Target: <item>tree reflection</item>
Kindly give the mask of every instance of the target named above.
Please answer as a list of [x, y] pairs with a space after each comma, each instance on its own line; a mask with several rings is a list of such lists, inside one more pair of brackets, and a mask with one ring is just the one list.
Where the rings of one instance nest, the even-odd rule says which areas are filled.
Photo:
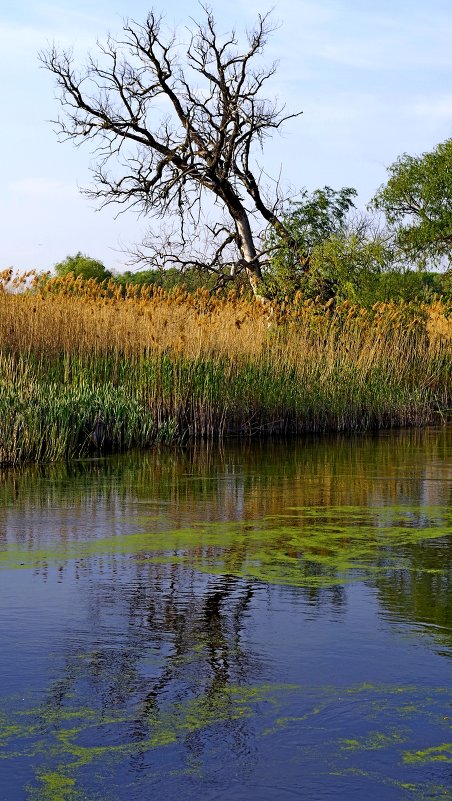
[[[226, 576], [200, 581], [197, 575], [175, 566], [141, 565], [130, 577], [130, 582], [122, 584], [123, 592], [119, 595], [110, 581], [101, 581], [92, 592], [89, 603], [89, 627], [79, 639], [69, 637], [64, 666], [48, 693], [45, 703], [38, 715], [44, 732], [48, 726], [65, 731], [68, 710], [80, 709], [84, 727], [104, 724], [109, 721], [124, 722], [128, 732], [121, 735], [135, 771], [140, 770], [152, 757], [152, 748], [173, 738], [182, 744], [191, 758], [199, 758], [203, 751], [206, 730], [220, 722], [228, 725], [233, 749], [243, 756], [250, 741], [246, 718], [236, 712], [243, 707], [242, 698], [234, 698], [235, 688], [250, 686], [259, 680], [261, 672], [257, 657], [248, 651], [243, 641], [243, 624], [254, 593], [253, 583]], [[69, 740], [67, 759], [77, 756], [77, 745]], [[86, 639], [93, 645], [88, 651], [82, 651], [81, 642]]]
[[415, 623], [437, 643], [447, 648], [442, 652], [452, 656], [452, 573], [451, 544], [450, 536], [441, 541], [410, 546], [404, 549], [404, 568], [384, 570], [377, 574], [375, 581], [382, 613], [395, 621], [403, 624]]

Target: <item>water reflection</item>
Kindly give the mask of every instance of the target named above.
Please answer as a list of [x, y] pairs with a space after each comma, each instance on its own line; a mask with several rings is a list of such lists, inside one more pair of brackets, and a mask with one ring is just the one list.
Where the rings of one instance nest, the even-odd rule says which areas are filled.
[[363, 436], [307, 438], [296, 441], [249, 441], [171, 450], [165, 449], [105, 459], [44, 466], [32, 466], [18, 471], [0, 470], [0, 503], [3, 515], [9, 511], [33, 507], [70, 509], [72, 518], [86, 509], [96, 510], [99, 503], [110, 504], [112, 513], [118, 511], [128, 501], [154, 503], [157, 509], [171, 507], [175, 520], [195, 519], [226, 520], [263, 517], [291, 506], [377, 506], [408, 502], [418, 507], [450, 504], [452, 493], [452, 466], [451, 462], [452, 430], [450, 426], [439, 429], [411, 430]]
[[0, 489], [0, 628], [5, 646], [0, 655], [0, 673], [4, 690], [0, 734], [5, 759], [0, 763], [8, 801], [30, 800], [75, 801], [83, 797], [122, 800], [148, 797], [244, 800], [335, 797], [383, 799], [451, 797], [447, 785], [451, 716], [447, 674], [452, 645], [451, 547], [452, 437], [451, 428], [368, 437], [304, 439], [297, 442], [241, 443], [181, 450], [163, 450], [103, 460], [4, 472]]

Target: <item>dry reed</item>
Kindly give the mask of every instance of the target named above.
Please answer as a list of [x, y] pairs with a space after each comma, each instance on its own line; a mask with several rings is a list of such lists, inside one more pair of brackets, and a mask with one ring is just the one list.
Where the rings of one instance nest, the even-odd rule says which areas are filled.
[[450, 405], [452, 384], [452, 318], [442, 301], [426, 304], [381, 303], [368, 310], [347, 303], [323, 306], [297, 297], [294, 303], [275, 308], [271, 323], [260, 305], [234, 292], [220, 299], [202, 290], [190, 295], [180, 288], [168, 293], [159, 288], [118, 287], [113, 281], [102, 286], [75, 278], [47, 279], [30, 274], [16, 277], [6, 270], [0, 277], [0, 461], [49, 460], [83, 454], [92, 450], [116, 450], [138, 445], [148, 445], [158, 437], [209, 436], [226, 433], [295, 432], [310, 430], [353, 430], [425, 423]]

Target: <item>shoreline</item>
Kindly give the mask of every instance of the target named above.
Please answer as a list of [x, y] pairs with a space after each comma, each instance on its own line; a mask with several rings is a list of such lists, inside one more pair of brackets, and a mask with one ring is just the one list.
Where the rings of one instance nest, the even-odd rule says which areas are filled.
[[329, 432], [355, 432], [429, 425], [448, 415], [452, 405], [452, 317], [448, 305], [439, 298], [430, 303], [380, 302], [369, 309], [348, 303], [324, 305], [301, 299], [276, 306], [272, 326], [259, 303], [234, 292], [219, 298], [202, 289], [192, 294], [179, 289], [169, 293], [155, 288], [114, 294], [113, 288], [70, 278], [18, 292], [0, 292], [0, 464], [41, 463], [148, 447], [158, 442], [182, 442], [194, 439], [220, 440], [228, 436], [243, 437]]

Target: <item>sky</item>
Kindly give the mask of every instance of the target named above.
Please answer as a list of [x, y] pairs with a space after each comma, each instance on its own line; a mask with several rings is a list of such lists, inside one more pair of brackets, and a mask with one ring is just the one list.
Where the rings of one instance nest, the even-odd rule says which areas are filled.
[[[301, 116], [288, 122], [283, 131], [268, 142], [260, 159], [266, 170], [296, 191], [329, 185], [336, 189], [350, 185], [358, 190], [358, 205], [364, 208], [387, 175], [386, 169], [401, 153], [419, 154], [452, 136], [452, 3], [448, 0], [336, 0], [272, 0], [265, 6], [252, 0], [210, 0], [219, 32], [244, 31], [252, 27], [259, 13], [273, 8], [272, 17], [278, 25], [267, 45], [264, 57], [280, 63], [268, 91], [286, 105], [287, 112], [303, 111]], [[78, 250], [103, 261], [107, 268], [117, 271], [128, 269], [127, 248], [140, 241], [146, 230], [146, 221], [131, 211], [116, 218], [114, 208], [100, 210], [79, 191], [91, 184], [89, 148], [58, 142], [51, 121], [60, 111], [52, 75], [40, 67], [37, 52], [54, 42], [61, 48], [73, 47], [77, 61], [82, 64], [88, 52], [109, 33], [119, 36], [124, 18], [142, 22], [150, 8], [165, 15], [166, 25], [180, 30], [182, 39], [192, 18], [199, 19], [202, 14], [199, 4], [190, 0], [156, 0], [152, 6], [145, 0], [53, 0], [2, 0], [0, 7], [0, 101], [1, 105], [0, 154], [2, 175], [0, 269], [11, 266], [18, 270], [47, 269]]]

